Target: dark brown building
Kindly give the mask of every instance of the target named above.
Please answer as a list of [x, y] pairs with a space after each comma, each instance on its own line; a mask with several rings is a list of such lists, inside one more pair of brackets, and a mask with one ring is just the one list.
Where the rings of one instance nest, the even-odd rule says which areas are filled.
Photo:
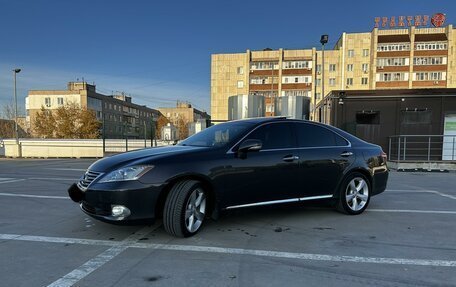
[[[397, 147], [397, 138], [392, 138], [392, 143], [389, 138], [393, 136], [406, 135], [436, 135], [431, 139], [432, 143], [427, 144], [428, 138], [424, 137], [412, 139], [416, 142], [419, 140], [424, 141], [421, 146], [416, 144], [414, 149], [410, 142], [407, 148], [410, 152], [420, 155], [427, 152], [427, 147], [431, 144], [433, 160], [441, 160], [442, 136], [444, 132], [445, 118], [456, 117], [456, 88], [437, 88], [433, 89], [422, 89], [351, 91], [333, 91], [327, 97], [327, 105], [329, 112], [330, 124], [343, 129], [365, 140], [381, 145], [385, 152], [400, 152], [401, 158], [405, 148], [403, 142], [399, 144], [399, 151]], [[436, 139], [440, 137], [440, 145]], [[409, 155], [406, 159], [412, 159]]]

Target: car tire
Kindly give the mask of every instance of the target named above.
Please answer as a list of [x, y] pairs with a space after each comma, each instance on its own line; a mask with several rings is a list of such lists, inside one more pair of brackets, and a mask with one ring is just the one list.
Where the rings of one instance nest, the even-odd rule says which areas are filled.
[[339, 191], [339, 195], [336, 204], [336, 209], [340, 212], [351, 215], [356, 215], [362, 213], [366, 209], [368, 205], [370, 200], [371, 190], [371, 186], [369, 181], [366, 176], [358, 172], [355, 172], [348, 175], [343, 181], [340, 187]]
[[170, 234], [177, 237], [189, 237], [194, 235], [200, 230], [205, 218], [207, 207], [207, 194], [199, 181], [193, 180], [184, 180], [176, 183], [171, 189], [168, 195], [164, 206], [163, 215], [163, 222], [165, 230]]

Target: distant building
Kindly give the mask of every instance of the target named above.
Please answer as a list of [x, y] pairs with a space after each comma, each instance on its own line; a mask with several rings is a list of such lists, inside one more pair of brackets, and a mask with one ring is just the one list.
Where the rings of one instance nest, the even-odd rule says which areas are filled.
[[160, 115], [160, 111], [132, 103], [131, 97], [122, 94], [109, 96], [98, 93], [95, 85], [91, 85], [85, 82], [69, 82], [66, 90], [33, 90], [29, 91], [26, 101], [27, 122], [33, 135], [34, 121], [37, 113], [42, 107], [48, 110], [55, 110], [64, 105], [70, 103], [75, 103], [79, 105], [84, 109], [88, 109], [94, 111], [98, 120], [103, 123], [103, 127], [106, 138], [143, 138], [145, 133], [150, 138], [152, 120], [156, 121]]
[[189, 123], [189, 130], [188, 135], [190, 136], [199, 132], [207, 128], [207, 122], [204, 120], [198, 120], [198, 121], [191, 123]]
[[168, 123], [167, 125], [162, 128], [161, 132], [162, 140], [169, 141], [179, 140], [178, 139], [178, 131], [176, 127], [171, 123]]
[[194, 123], [201, 120], [210, 121], [211, 117], [206, 112], [202, 111], [195, 108], [189, 103], [185, 102], [178, 102], [176, 107], [166, 107], [158, 108], [158, 111], [162, 113], [169, 120], [175, 125], [177, 125], [178, 120], [181, 119], [186, 123]]

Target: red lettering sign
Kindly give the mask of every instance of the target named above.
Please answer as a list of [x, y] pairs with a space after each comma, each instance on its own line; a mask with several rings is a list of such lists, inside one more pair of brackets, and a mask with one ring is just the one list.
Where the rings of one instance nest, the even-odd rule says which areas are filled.
[[375, 26], [373, 27], [378, 28], [379, 27], [380, 17], [376, 17], [374, 20], [375, 22]]
[[390, 24], [389, 24], [391, 28], [396, 27], [396, 23], [395, 16], [391, 16], [393, 17], [390, 17]]
[[399, 20], [398, 25], [400, 27], [405, 27], [405, 21], [404, 23], [405, 19], [405, 16], [399, 16]]
[[415, 26], [421, 26], [422, 22], [421, 21], [421, 17], [420, 15], [416, 15], [415, 18]]
[[431, 22], [434, 27], [440, 27], [444, 24], [446, 16], [442, 13], [437, 13], [433, 15], [431, 19]]
[[411, 16], [407, 16], [407, 24], [409, 27], [413, 26], [412, 19], [413, 21], [413, 17]]
[[383, 28], [387, 26], [388, 21], [388, 17], [382, 17], [382, 26]]
[[375, 28], [380, 28], [413, 27], [411, 26], [420, 27], [428, 27], [430, 23], [435, 27], [442, 27], [446, 19], [446, 15], [442, 13], [436, 13], [431, 17], [428, 15], [403, 16], [379, 17], [375, 17], [374, 20], [375, 24]]
[[429, 17], [430, 19], [429, 15], [425, 15], [423, 16], [423, 20], [422, 24], [423, 26], [427, 26], [428, 25]]

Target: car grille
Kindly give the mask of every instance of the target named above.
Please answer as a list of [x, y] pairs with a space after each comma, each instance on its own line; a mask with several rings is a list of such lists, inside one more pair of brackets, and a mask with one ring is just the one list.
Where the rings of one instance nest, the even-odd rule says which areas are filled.
[[83, 191], [85, 191], [88, 187], [95, 179], [101, 175], [101, 173], [90, 171], [88, 170], [80, 180], [77, 185]]

